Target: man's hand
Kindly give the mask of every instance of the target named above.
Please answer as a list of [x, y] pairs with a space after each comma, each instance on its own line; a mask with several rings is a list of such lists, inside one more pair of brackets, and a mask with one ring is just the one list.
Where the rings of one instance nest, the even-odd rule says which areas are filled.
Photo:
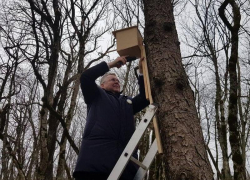
[[122, 57], [118, 57], [113, 61], [109, 63], [108, 64], [109, 68], [111, 68], [115, 67], [119, 68], [123, 65], [126, 64], [127, 60], [126, 60], [125, 56], [120, 56]]
[[144, 59], [144, 57], [142, 57], [141, 59], [140, 57], [139, 66], [139, 73], [142, 74], [143, 74], [143, 71], [142, 62]]

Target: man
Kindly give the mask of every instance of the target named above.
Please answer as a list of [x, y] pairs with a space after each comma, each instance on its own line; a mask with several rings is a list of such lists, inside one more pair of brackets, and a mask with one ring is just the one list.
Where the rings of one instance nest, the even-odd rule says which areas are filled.
[[[83, 72], [81, 76], [81, 87], [85, 102], [87, 105], [87, 118], [80, 151], [76, 165], [75, 171], [73, 175], [76, 180], [106, 180], [108, 177], [132, 135], [135, 129], [135, 123], [133, 117], [134, 114], [140, 111], [149, 104], [145, 97], [143, 78], [140, 74], [139, 79], [139, 88], [140, 94], [133, 98], [131, 98], [120, 94], [120, 83], [115, 74], [107, 73], [110, 69], [115, 67], [119, 68], [126, 63], [126, 57], [119, 57], [109, 63], [103, 62]], [[138, 168], [138, 166], [131, 162], [129, 162], [121, 177], [122, 180], [132, 180]], [[104, 74], [101, 80], [100, 87], [95, 83], [96, 79]], [[139, 70], [142, 74], [142, 66], [141, 64], [142, 58], [139, 63]], [[136, 153], [133, 154], [136, 158]]]

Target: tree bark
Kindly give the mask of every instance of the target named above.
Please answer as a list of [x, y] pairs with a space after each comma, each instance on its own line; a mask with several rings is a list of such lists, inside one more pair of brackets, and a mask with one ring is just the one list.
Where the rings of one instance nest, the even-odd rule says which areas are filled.
[[159, 103], [159, 109], [157, 115], [159, 121], [164, 150], [166, 179], [176, 180], [179, 179], [205, 179], [209, 180], [213, 179], [213, 173], [208, 158], [205, 147], [205, 143], [203, 137], [194, 101], [194, 95], [189, 85], [187, 76], [182, 65], [180, 49], [174, 18], [171, 0], [155, 0], [157, 1], [144, 0], [145, 16], [145, 41], [147, 58], [149, 70], [151, 87], [152, 89], [154, 102]]

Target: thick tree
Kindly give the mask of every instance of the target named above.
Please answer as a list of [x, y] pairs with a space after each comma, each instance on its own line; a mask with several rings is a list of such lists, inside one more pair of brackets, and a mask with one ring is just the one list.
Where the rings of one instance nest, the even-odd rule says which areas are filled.
[[200, 124], [195, 105], [193, 93], [189, 85], [188, 78], [182, 64], [179, 44], [173, 13], [173, 6], [170, 0], [155, 0], [157, 1], [144, 0], [145, 28], [145, 33], [144, 31], [147, 58], [149, 70], [153, 100], [160, 105], [157, 115], [159, 121], [164, 150], [165, 172], [166, 179], [176, 180], [179, 179], [205, 179], [209, 180], [213, 179], [213, 173], [208, 158]]

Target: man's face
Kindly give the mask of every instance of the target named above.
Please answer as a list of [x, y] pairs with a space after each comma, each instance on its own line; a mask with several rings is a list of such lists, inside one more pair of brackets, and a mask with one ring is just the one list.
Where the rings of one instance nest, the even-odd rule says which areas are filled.
[[101, 84], [101, 88], [114, 93], [119, 93], [120, 91], [120, 83], [118, 79], [115, 75], [109, 75], [105, 77], [103, 84]]

